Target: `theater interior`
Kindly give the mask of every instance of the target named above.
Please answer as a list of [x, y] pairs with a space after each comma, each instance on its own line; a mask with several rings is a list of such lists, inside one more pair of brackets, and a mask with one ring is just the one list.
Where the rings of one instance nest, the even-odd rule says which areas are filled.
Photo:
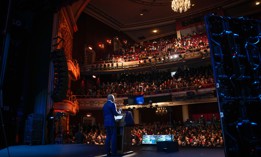
[[[135, 150], [135, 156], [168, 156], [161, 151], [180, 152], [176, 156], [184, 157], [194, 155], [228, 157], [261, 157], [261, 108], [260, 103], [261, 97], [260, 74], [261, 59], [260, 55], [261, 33], [261, 23], [260, 0], [210, 0], [206, 1], [186, 0], [35, 0], [1, 0], [0, 5], [1, 30], [0, 73], [0, 156], [12, 157], [12, 150], [14, 157], [25, 156], [102, 156], [104, 142], [106, 137], [103, 125], [103, 115], [102, 108], [107, 99], [107, 94], [115, 94], [117, 109], [121, 108], [125, 112], [131, 113], [134, 123], [131, 127], [128, 126], [124, 135], [120, 136], [121, 141], [120, 151]], [[176, 9], [180, 2], [189, 3], [187, 8]], [[28, 153], [20, 154], [26, 149], [35, 150]], [[29, 149], [25, 146], [40, 146]], [[49, 149], [49, 155], [42, 149]], [[60, 151], [54, 151], [58, 145]], [[200, 152], [201, 148], [205, 153]], [[152, 149], [153, 154], [149, 154]]]

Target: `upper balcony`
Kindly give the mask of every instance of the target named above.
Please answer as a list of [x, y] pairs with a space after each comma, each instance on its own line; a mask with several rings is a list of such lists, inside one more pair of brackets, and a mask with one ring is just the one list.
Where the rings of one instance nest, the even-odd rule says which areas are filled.
[[150, 70], [152, 68], [160, 69], [169, 68], [170, 66], [179, 65], [185, 65], [197, 63], [210, 62], [210, 51], [208, 47], [207, 49], [193, 52], [185, 52], [180, 54], [176, 54], [164, 56], [148, 56], [147, 58], [134, 60], [122, 60], [121, 62], [109, 60], [105, 61], [101, 63], [97, 63], [88, 65], [82, 65], [81, 68], [81, 74], [85, 75], [96, 74], [116, 73], [118, 72], [120, 73], [124, 71], [146, 70]]

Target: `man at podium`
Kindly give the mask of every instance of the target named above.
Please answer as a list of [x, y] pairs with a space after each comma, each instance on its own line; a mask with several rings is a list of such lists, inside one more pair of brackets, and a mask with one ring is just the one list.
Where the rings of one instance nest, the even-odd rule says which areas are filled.
[[115, 103], [115, 98], [113, 94], [109, 94], [107, 97], [107, 102], [104, 104], [103, 109], [104, 122], [104, 126], [106, 130], [106, 135], [105, 146], [106, 152], [108, 156], [117, 154], [117, 128], [115, 118], [115, 116], [119, 116], [121, 113], [121, 108], [118, 112], [117, 109], [117, 107]]

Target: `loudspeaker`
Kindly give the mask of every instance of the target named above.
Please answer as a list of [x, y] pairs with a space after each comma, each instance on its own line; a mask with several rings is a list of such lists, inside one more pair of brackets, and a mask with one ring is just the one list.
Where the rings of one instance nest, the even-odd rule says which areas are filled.
[[68, 83], [69, 79], [68, 74], [68, 68], [67, 61], [64, 50], [62, 49], [55, 49], [51, 54], [52, 59], [54, 67], [54, 90], [52, 96], [54, 102], [59, 102], [67, 98]]
[[175, 152], [179, 151], [178, 144], [177, 142], [171, 141], [158, 141], [157, 144], [157, 151], [173, 152]]

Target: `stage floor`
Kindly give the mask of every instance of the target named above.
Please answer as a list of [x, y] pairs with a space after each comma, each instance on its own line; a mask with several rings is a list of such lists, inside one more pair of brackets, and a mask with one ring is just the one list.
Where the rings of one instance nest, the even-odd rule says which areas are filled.
[[[90, 145], [82, 144], [56, 144], [52, 145], [28, 145], [10, 146], [6, 148], [0, 150], [0, 157], [99, 157], [106, 156], [104, 150], [103, 146]], [[186, 148], [180, 147], [178, 152], [161, 152], [157, 151], [157, 146], [145, 146], [136, 146], [132, 148], [133, 153], [128, 154], [122, 156], [127, 157], [167, 157], [171, 156], [180, 157], [225, 157], [223, 148]]]

